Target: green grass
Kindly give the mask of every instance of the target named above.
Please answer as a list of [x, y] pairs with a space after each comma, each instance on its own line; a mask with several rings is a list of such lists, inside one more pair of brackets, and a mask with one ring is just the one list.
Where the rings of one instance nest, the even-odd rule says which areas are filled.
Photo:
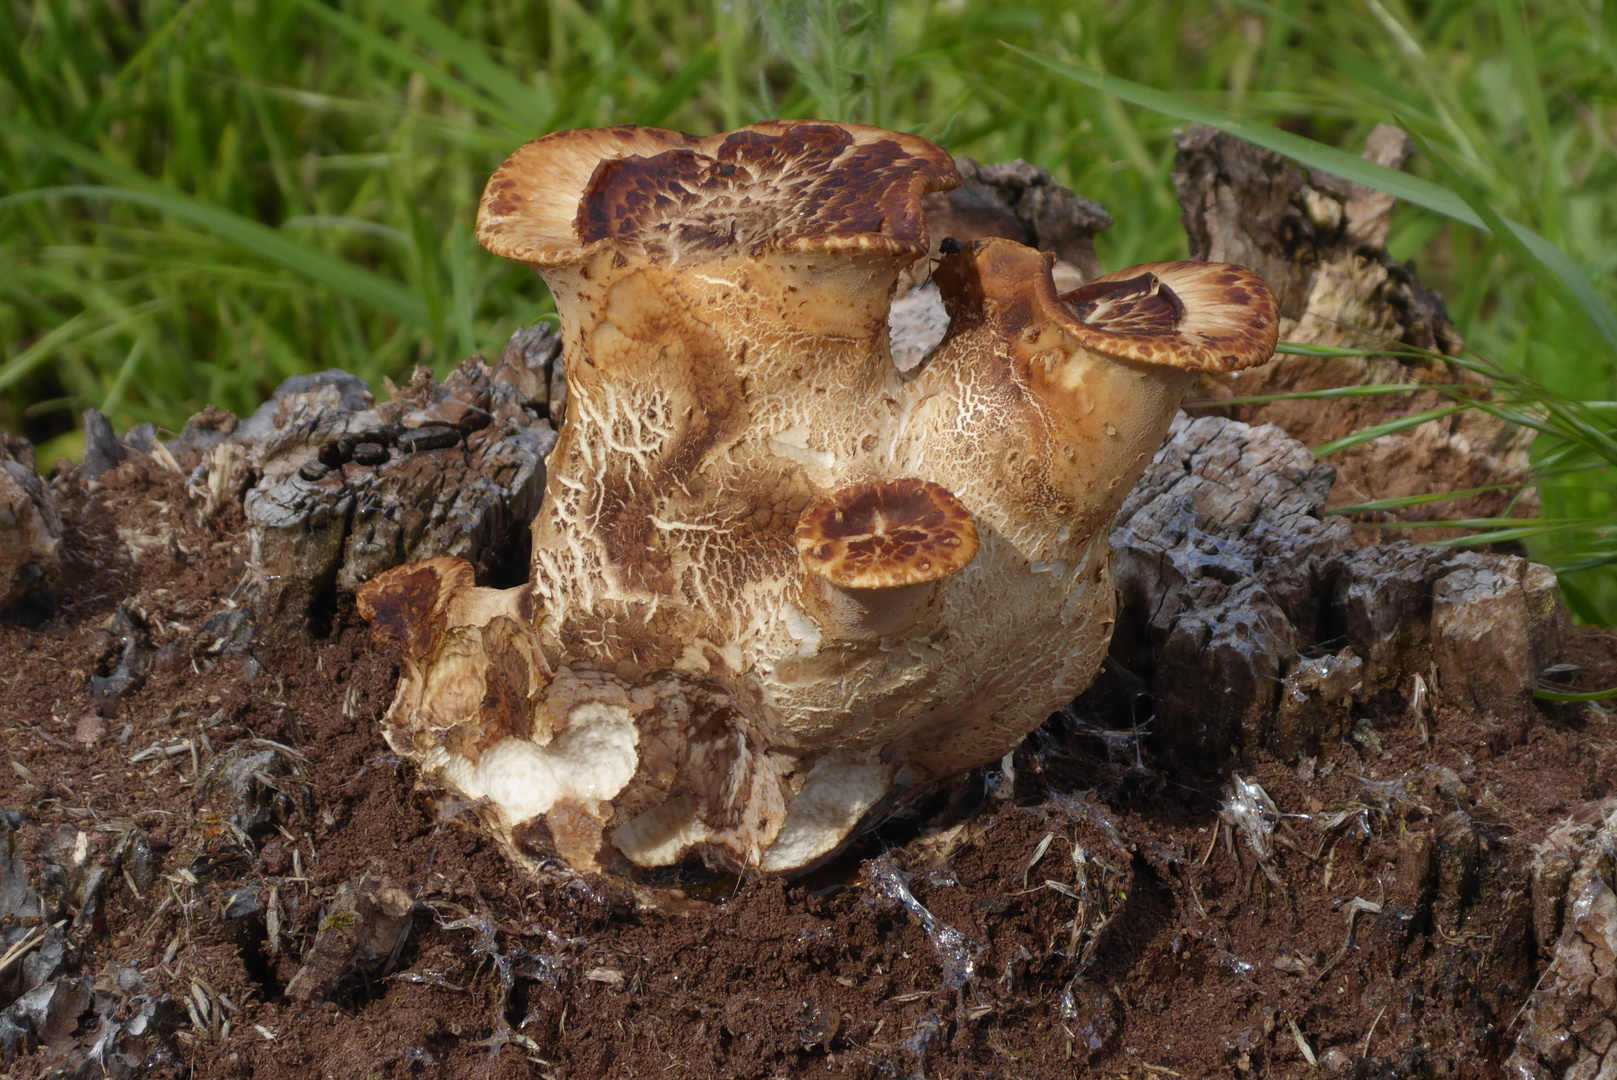
[[[1062, 76], [1005, 46], [1174, 94], [1178, 100], [1355, 152], [1373, 124], [1401, 118], [1444, 162], [1417, 161], [1414, 175], [1539, 235], [1609, 311], [1617, 283], [1617, 5], [1599, 0], [1467, 0], [1315, 2], [892, 0], [805, 4], [800, 0], [413, 3], [409, 0], [268, 0], [242, 5], [196, 0], [14, 0], [0, 19], [0, 427], [30, 435], [49, 456], [78, 452], [77, 413], [100, 406], [120, 428], [148, 419], [173, 430], [207, 402], [244, 413], [287, 375], [341, 365], [375, 384], [423, 362], [441, 371], [471, 352], [496, 352], [512, 328], [548, 310], [543, 284], [525, 270], [485, 255], [470, 235], [476, 201], [488, 173], [520, 142], [559, 128], [633, 121], [710, 132], [773, 116], [829, 115], [910, 130], [982, 159], [1028, 158], [1108, 207], [1118, 222], [1097, 245], [1108, 267], [1185, 254], [1171, 183], [1173, 118]], [[1480, 357], [1562, 401], [1617, 401], [1617, 354], [1567, 302], [1565, 275], [1542, 276], [1505, 233], [1403, 203], [1389, 245], [1447, 297], [1457, 325]], [[1539, 450], [1558, 470], [1543, 487], [1546, 520], [1611, 521], [1613, 481], [1607, 463], [1561, 471], [1547, 435]], [[1570, 577], [1594, 618], [1617, 620], [1617, 582], [1606, 565]], [[1569, 567], [1589, 552], [1552, 534], [1532, 540], [1535, 552]], [[1594, 430], [1610, 432], [1612, 409], [1585, 410]]]

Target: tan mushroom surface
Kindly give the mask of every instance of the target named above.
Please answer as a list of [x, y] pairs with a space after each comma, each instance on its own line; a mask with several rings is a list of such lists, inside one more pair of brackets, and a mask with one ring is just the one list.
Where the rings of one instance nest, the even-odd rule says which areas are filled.
[[1274, 352], [1274, 301], [1255, 274], [1226, 264], [1163, 263], [1124, 271], [1058, 294], [1050, 256], [1005, 239], [981, 240], [944, 258], [935, 273], [952, 321], [944, 341], [914, 369], [900, 373], [888, 352], [888, 309], [899, 272], [930, 250], [920, 199], [959, 182], [948, 154], [916, 137], [845, 124], [776, 121], [708, 138], [637, 127], [556, 133], [522, 147], [490, 179], [477, 222], [481, 242], [543, 274], [560, 314], [570, 402], [532, 534], [530, 581], [509, 591], [478, 587], [468, 564], [444, 558], [391, 570], [362, 589], [360, 605], [378, 633], [402, 642], [401, 681], [384, 733], [430, 783], [475, 801], [492, 831], [520, 864], [629, 872], [695, 858], [730, 868], [790, 873], [835, 853], [873, 809], [1005, 753], [1092, 680], [1105, 654], [1115, 615], [1107, 527], [1159, 444], [1195, 373], [1253, 366]]

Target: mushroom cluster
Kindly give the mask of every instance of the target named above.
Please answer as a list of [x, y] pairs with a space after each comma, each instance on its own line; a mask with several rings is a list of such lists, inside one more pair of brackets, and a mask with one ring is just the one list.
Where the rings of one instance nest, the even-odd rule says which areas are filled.
[[488, 181], [476, 232], [489, 251], [530, 265], [547, 281], [559, 312], [570, 403], [532, 531], [531, 580], [507, 591], [478, 587], [469, 564], [445, 557], [389, 570], [359, 593], [376, 633], [402, 642], [401, 676], [385, 735], [433, 784], [474, 801], [513, 859], [626, 872], [697, 858], [732, 869], [797, 872], [836, 852], [869, 813], [934, 781], [998, 758], [1093, 680], [1115, 619], [1107, 530], [1121, 501], [1147, 465], [1195, 374], [1263, 363], [1276, 345], [1276, 305], [1259, 278], [1238, 266], [1177, 262], [1135, 267], [1060, 293], [1051, 277], [1054, 257], [1005, 239], [946, 244], [934, 273], [952, 321], [945, 339], [916, 368], [900, 373], [888, 350], [888, 312], [898, 274], [930, 250], [921, 198], [960, 182], [947, 153], [916, 137], [851, 124], [775, 121], [707, 138], [634, 127], [556, 133], [523, 146]]

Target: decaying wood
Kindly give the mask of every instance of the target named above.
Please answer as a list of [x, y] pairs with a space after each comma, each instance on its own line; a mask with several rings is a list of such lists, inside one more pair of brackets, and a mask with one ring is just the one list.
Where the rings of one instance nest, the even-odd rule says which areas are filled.
[[287, 996], [302, 1003], [326, 995], [343, 980], [357, 971], [382, 971], [396, 954], [408, 931], [413, 904], [409, 893], [384, 875], [365, 874], [356, 881], [343, 882], [321, 920], [319, 930], [300, 968], [287, 987]]
[[[1275, 292], [1282, 317], [1282, 341], [1369, 349], [1405, 346], [1453, 356], [1463, 347], [1439, 296], [1418, 282], [1413, 269], [1390, 258], [1384, 248], [1393, 200], [1389, 196], [1298, 166], [1260, 147], [1199, 125], [1179, 133], [1175, 183], [1193, 258], [1236, 262], [1256, 270]], [[1328, 506], [1518, 482], [1528, 477], [1531, 434], [1474, 409], [1382, 438], [1334, 456], [1339, 476]], [[1282, 356], [1265, 366], [1227, 377], [1203, 378], [1203, 390], [1209, 398], [1256, 396], [1378, 383], [1467, 384], [1486, 392], [1479, 378], [1439, 359], [1421, 360], [1382, 355], [1359, 359]], [[1384, 421], [1446, 405], [1450, 399], [1434, 391], [1397, 396], [1336, 400], [1326, 406], [1307, 400], [1227, 407], [1226, 415], [1252, 423], [1273, 422], [1309, 446], [1318, 446]], [[1503, 513], [1514, 492], [1490, 492], [1430, 508], [1426, 513], [1447, 519]], [[1410, 154], [1406, 136], [1384, 125], [1371, 134], [1365, 157], [1398, 168]]]
[[1582, 821], [1569, 819], [1534, 849], [1532, 872], [1534, 930], [1541, 948], [1550, 953], [1550, 961], [1521, 1016], [1513, 1053], [1505, 1065], [1508, 1075], [1529, 1080], [1547, 1080], [1551, 1077], [1606, 1077], [1617, 1073], [1617, 880], [1617, 800], [1609, 798], [1589, 808]]
[[[1412, 698], [1418, 678], [1440, 699], [1495, 717], [1503, 745], [1520, 740], [1539, 675], [1560, 656], [1565, 624], [1554, 576], [1547, 568], [1510, 556], [1419, 547], [1403, 541], [1354, 549], [1345, 520], [1323, 516], [1335, 471], [1277, 428], [1204, 417], [1180, 421], [1119, 514], [1112, 536], [1120, 610], [1111, 656], [1152, 686], [1159, 733], [1187, 762], [1221, 762], [1234, 745], [1265, 746], [1283, 756], [1316, 752], [1322, 738], [1346, 735], [1345, 696], [1365, 704], [1382, 693]], [[1323, 659], [1353, 673], [1346, 683]]]
[[229, 436], [247, 451], [239, 466], [212, 449], [193, 485], [205, 492], [213, 485], [213, 470], [249, 469], [257, 478], [244, 501], [252, 542], [257, 607], [266, 626], [305, 625], [319, 600], [334, 588], [349, 592], [378, 573], [400, 564], [447, 554], [466, 558], [487, 573], [511, 558], [520, 567], [527, 523], [536, 510], [544, 488], [544, 458], [556, 441], [547, 414], [554, 335], [534, 327], [508, 350], [497, 372], [475, 359], [462, 364], [441, 385], [423, 371], [390, 401], [377, 406], [360, 381], [339, 371], [287, 381], [272, 400]]
[[32, 446], [23, 438], [0, 435], [0, 610], [10, 607], [31, 593], [47, 591], [56, 576], [63, 525], [52, 495], [37, 473]]
[[[935, 261], [946, 238], [961, 241], [992, 236], [1005, 238], [1054, 254], [1076, 272], [1078, 283], [1098, 277], [1103, 271], [1093, 247], [1093, 236], [1112, 225], [1112, 217], [1100, 206], [1055, 181], [1048, 171], [1020, 160], [1004, 164], [985, 164], [962, 156], [954, 160], [963, 182], [958, 188], [927, 196], [923, 201], [931, 243], [930, 261]], [[1073, 288], [1058, 278], [1057, 287]], [[925, 269], [929, 263], [917, 263], [917, 268]]]

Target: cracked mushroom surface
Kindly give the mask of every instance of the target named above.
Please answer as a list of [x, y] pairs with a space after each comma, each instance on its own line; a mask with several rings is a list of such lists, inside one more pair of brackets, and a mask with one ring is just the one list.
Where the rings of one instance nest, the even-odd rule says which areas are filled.
[[1195, 373], [1261, 364], [1274, 352], [1275, 302], [1255, 274], [1226, 264], [1164, 263], [1122, 271], [1061, 294], [1051, 278], [1054, 257], [1001, 238], [953, 248], [935, 272], [952, 321], [943, 343], [903, 374], [888, 353], [888, 307], [899, 272], [930, 249], [920, 199], [959, 183], [949, 155], [921, 138], [847, 124], [775, 121], [707, 138], [638, 127], [556, 133], [521, 147], [488, 182], [477, 231], [489, 251], [524, 262], [546, 278], [560, 315], [570, 403], [533, 529], [530, 581], [508, 591], [478, 587], [467, 563], [441, 558], [388, 571], [361, 590], [361, 607], [379, 634], [402, 642], [400, 685], [384, 729], [390, 744], [422, 766], [423, 780], [477, 801], [487, 825], [519, 863], [629, 872], [697, 857], [717, 866], [773, 872], [801, 871], [835, 852], [874, 807], [1003, 754], [1090, 683], [1104, 656], [1115, 616], [1107, 529], [1120, 503], [1152, 457]]

